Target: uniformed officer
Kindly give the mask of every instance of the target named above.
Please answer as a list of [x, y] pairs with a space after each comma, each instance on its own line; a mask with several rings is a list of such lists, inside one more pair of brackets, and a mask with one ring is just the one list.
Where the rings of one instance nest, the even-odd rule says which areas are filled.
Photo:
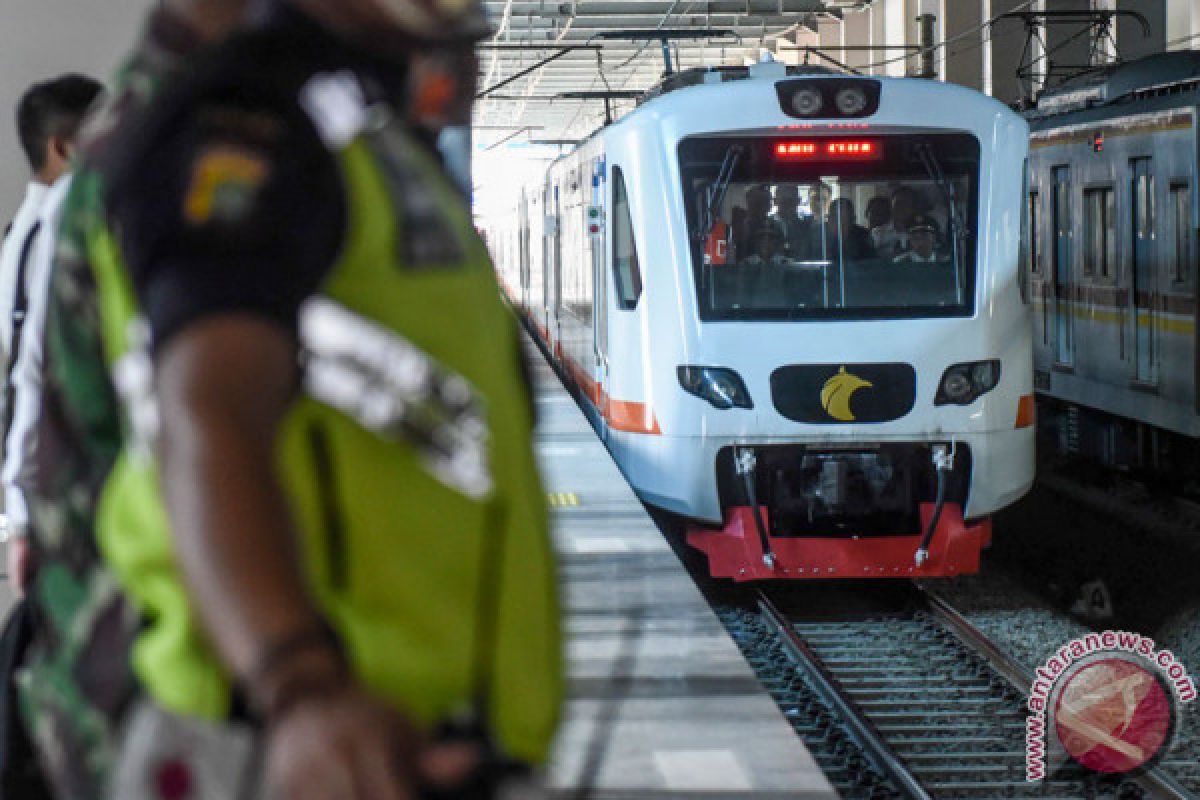
[[[92, 320], [104, 350], [110, 394], [120, 398], [120, 416], [84, 409], [79, 429], [100, 447], [119, 448], [98, 489], [95, 523], [101, 551], [142, 626], [130, 655], [145, 699], [132, 705], [114, 794], [125, 800], [148, 786], [198, 786], [231, 798], [257, 744], [265, 746], [269, 786], [286, 798], [399, 798], [425, 787], [488, 783], [477, 767], [537, 763], [544, 757], [559, 714], [562, 681], [556, 585], [541, 492], [530, 449], [530, 416], [513, 321], [501, 304], [490, 265], [461, 198], [403, 120], [406, 49], [445, 36], [460, 41], [484, 33], [477, 5], [389, 0], [274, 2], [264, 23], [215, 51], [110, 143], [101, 159], [106, 212], [85, 240], [96, 304], [52, 321], [51, 348], [61, 353], [62, 404], [82, 403], [71, 385], [71, 341], [81, 336], [79, 320]], [[449, 325], [445, 307], [461, 310]]]

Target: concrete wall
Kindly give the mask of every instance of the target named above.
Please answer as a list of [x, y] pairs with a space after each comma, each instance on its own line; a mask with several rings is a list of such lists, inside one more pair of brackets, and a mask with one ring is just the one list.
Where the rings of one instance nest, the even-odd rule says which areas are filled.
[[27, 165], [17, 142], [14, 113], [18, 98], [31, 83], [71, 71], [80, 71], [105, 80], [135, 38], [143, 15], [154, 0], [2, 0], [5, 24], [0, 27], [0, 229], [4, 226], [14, 213], [28, 178]]
[[942, 0], [941, 16], [943, 20], [943, 35], [948, 39], [962, 36], [937, 53], [941, 76], [945, 80], [981, 90], [983, 86], [983, 32], [979, 30], [984, 20], [983, 3], [979, 0]]

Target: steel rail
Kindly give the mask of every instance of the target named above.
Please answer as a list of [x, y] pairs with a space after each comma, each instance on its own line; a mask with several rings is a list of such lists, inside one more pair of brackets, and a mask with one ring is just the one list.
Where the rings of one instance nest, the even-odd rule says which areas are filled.
[[[958, 638], [960, 642], [983, 657], [991, 668], [1003, 677], [1023, 698], [1027, 697], [1035, 678], [1035, 672], [1005, 653], [959, 612], [920, 583], [914, 583], [932, 614]], [[1195, 796], [1173, 778], [1158, 768], [1153, 768], [1134, 778], [1134, 782], [1149, 792], [1157, 800], [1195, 800]]]
[[932, 796], [869, 720], [864, 717], [855, 704], [844, 692], [836, 679], [829, 672], [815, 653], [764, 593], [759, 592], [757, 599], [759, 608], [764, 620], [779, 636], [785, 649], [800, 669], [804, 671], [815, 691], [835, 712], [851, 731], [855, 740], [879, 772], [888, 778], [909, 800], [932, 800]]

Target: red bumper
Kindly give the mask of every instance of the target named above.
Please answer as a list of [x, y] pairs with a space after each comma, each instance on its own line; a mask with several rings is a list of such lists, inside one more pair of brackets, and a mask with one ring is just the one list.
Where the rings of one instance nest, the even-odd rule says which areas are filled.
[[[980, 550], [991, 541], [991, 521], [987, 520], [972, 526], [965, 525], [959, 504], [946, 504], [929, 548], [929, 557], [920, 568], [916, 567], [914, 555], [920, 544], [921, 535], [859, 538], [768, 537], [775, 559], [773, 567], [763, 563], [763, 550], [750, 507], [735, 507], [729, 510], [725, 529], [690, 528], [687, 535], [688, 544], [707, 554], [711, 576], [743, 581], [774, 579], [836, 579], [894, 577], [943, 577], [977, 573], [979, 569]], [[933, 513], [933, 503], [920, 506], [922, 525], [927, 525]], [[767, 510], [762, 508], [764, 522], [769, 525]]]

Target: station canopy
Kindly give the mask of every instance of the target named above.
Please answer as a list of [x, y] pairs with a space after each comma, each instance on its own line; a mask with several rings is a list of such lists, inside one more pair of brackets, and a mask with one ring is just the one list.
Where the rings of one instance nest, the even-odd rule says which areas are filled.
[[669, 65], [676, 71], [702, 66], [743, 65], [757, 61], [764, 51], [776, 52], [780, 45], [793, 45], [798, 31], [815, 31], [822, 20], [839, 19], [844, 11], [867, 7], [871, 0], [484, 0], [495, 32], [480, 45], [479, 96], [475, 114], [476, 143], [490, 148], [508, 142], [563, 143], [582, 138], [604, 122], [607, 102], [614, 116], [631, 107], [637, 94], [660, 81]]

